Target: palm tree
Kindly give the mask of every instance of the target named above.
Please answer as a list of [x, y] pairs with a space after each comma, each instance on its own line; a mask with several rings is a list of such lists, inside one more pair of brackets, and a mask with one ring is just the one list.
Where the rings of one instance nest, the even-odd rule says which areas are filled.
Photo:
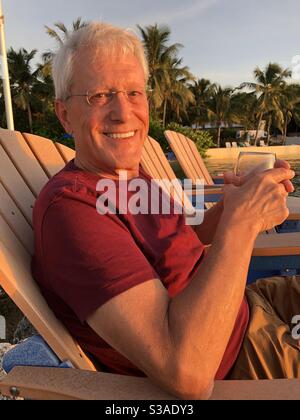
[[256, 96], [252, 93], [240, 92], [233, 92], [231, 99], [231, 107], [232, 119], [234, 123], [239, 124], [243, 126], [245, 131], [248, 131], [255, 123], [255, 115], [257, 100]]
[[274, 111], [280, 116], [280, 107], [279, 98], [282, 87], [286, 84], [286, 79], [291, 77], [292, 74], [290, 70], [284, 69], [279, 65], [275, 63], [269, 63], [263, 71], [257, 67], [254, 71], [254, 76], [256, 80], [256, 83], [246, 82], [239, 87], [252, 89], [257, 95], [257, 111], [258, 119], [255, 143], [256, 146], [257, 144], [260, 126], [264, 115]]
[[215, 86], [208, 80], [203, 78], [196, 80], [191, 86], [190, 84], [190, 89], [194, 96], [195, 100], [194, 105], [190, 107], [189, 111], [191, 122], [205, 129], [205, 124], [209, 121], [208, 114], [208, 104], [211, 98], [212, 92]]
[[283, 144], [285, 144], [287, 132], [288, 125], [293, 117], [299, 125], [300, 119], [300, 84], [291, 84], [289, 85], [285, 85], [283, 86], [280, 94], [279, 101], [281, 108], [281, 113], [282, 117], [276, 124], [278, 128], [282, 131], [283, 135]]
[[[72, 25], [72, 29], [70, 30], [66, 27], [64, 23], [60, 22], [57, 22], [53, 25], [62, 32], [59, 34], [55, 29], [45, 26], [46, 31], [48, 35], [52, 38], [61, 46], [67, 38], [71, 33], [84, 27], [88, 25], [88, 22], [82, 21], [82, 17], [78, 17], [76, 21], [74, 21]], [[39, 66], [41, 66], [43, 72], [49, 75], [51, 74], [51, 64], [53, 56], [53, 52], [48, 51], [42, 54], [43, 64]]]
[[231, 104], [232, 88], [223, 88], [217, 84], [213, 86], [211, 94], [211, 98], [208, 104], [208, 116], [210, 121], [216, 124], [217, 128], [217, 146], [220, 147], [221, 139], [221, 129], [222, 123], [227, 124], [231, 122], [233, 118], [231, 108]]
[[187, 66], [181, 67], [182, 63], [182, 59], [175, 58], [170, 61], [168, 68], [168, 75], [164, 83], [161, 87], [161, 91], [163, 95], [163, 127], [167, 126], [166, 125], [167, 109], [168, 105], [171, 111], [175, 113], [178, 120], [181, 114], [187, 115], [187, 110], [189, 105], [194, 103], [194, 96], [188, 86], [187, 82], [194, 79]]
[[149, 67], [149, 87], [152, 91], [150, 98], [150, 110], [155, 115], [157, 110], [161, 107], [164, 101], [164, 93], [166, 92], [166, 88], [169, 84], [169, 77], [170, 63], [177, 59], [178, 50], [183, 45], [176, 43], [177, 44], [168, 45], [170, 38], [171, 30], [166, 26], [159, 26], [156, 24], [143, 28], [139, 25], [137, 26], [141, 34], [147, 56]]
[[70, 34], [71, 33], [84, 27], [88, 25], [88, 22], [84, 22], [80, 16], [76, 21], [73, 22], [72, 27], [72, 31], [68, 30], [64, 23], [60, 22], [55, 23], [54, 26], [62, 32], [62, 36], [54, 29], [51, 28], [47, 26], [45, 26], [47, 34], [56, 41], [60, 44], [62, 45], [66, 39]]
[[1, 78], [0, 79], [0, 117], [0, 127], [5, 127], [7, 123], [6, 124], [5, 106], [3, 91], [3, 82]]
[[37, 80], [38, 70], [32, 71], [31, 68], [31, 62], [37, 53], [37, 49], [30, 52], [22, 48], [18, 51], [16, 51], [11, 47], [7, 54], [8, 58], [8, 64], [11, 77], [11, 88], [13, 100], [17, 106], [28, 113], [28, 120], [30, 131], [31, 133], [33, 130], [32, 105], [32, 89]]

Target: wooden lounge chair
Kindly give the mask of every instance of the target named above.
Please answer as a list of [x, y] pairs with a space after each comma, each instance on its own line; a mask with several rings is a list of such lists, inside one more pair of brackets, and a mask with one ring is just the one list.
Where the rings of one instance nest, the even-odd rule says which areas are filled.
[[187, 178], [192, 180], [193, 183], [195, 183], [197, 179], [203, 179], [205, 184], [210, 186], [215, 185], [212, 177], [207, 169], [205, 164], [202, 158], [199, 153], [195, 143], [183, 134], [168, 130], [165, 132], [165, 136], [181, 167], [184, 173]]
[[[187, 178], [192, 180], [193, 184], [198, 179], [204, 179], [205, 184], [211, 187], [219, 188], [220, 184], [215, 184], [213, 179], [208, 170], [194, 142], [183, 134], [168, 130], [165, 132], [165, 136], [179, 163], [183, 171]], [[292, 197], [288, 197], [287, 201], [290, 212], [288, 220], [299, 220], [300, 216], [300, 198]], [[213, 192], [217, 193], [217, 189]], [[218, 178], [216, 178], [217, 182]]]
[[[204, 185], [211, 187], [217, 187], [218, 184], [223, 183], [223, 176], [216, 176], [214, 180], [207, 169], [205, 164], [202, 158], [199, 153], [197, 148], [194, 142], [183, 135], [179, 133], [172, 131], [168, 130], [165, 132], [165, 136], [181, 167], [187, 179], [191, 180], [194, 185], [199, 179], [204, 181]], [[206, 204], [206, 208], [210, 208], [213, 204], [213, 202]]]
[[[0, 392], [5, 395], [38, 399], [152, 399], [156, 400], [173, 399], [170, 395], [154, 386], [148, 379], [129, 377], [97, 372], [93, 364], [61, 323], [56, 318], [43, 298], [31, 275], [30, 266], [31, 257], [33, 250], [32, 209], [37, 196], [47, 180], [60, 170], [74, 155], [74, 151], [52, 141], [36, 136], [0, 129], [0, 285], [7, 293], [43, 337], [61, 361], [70, 361], [77, 370], [24, 367], [17, 367], [0, 382]], [[300, 381], [281, 381], [244, 382], [217, 382], [212, 399], [294, 399], [300, 396]], [[275, 247], [275, 253], [286, 256], [291, 248], [295, 255], [300, 255], [300, 235], [294, 236], [293, 247], [282, 243]], [[269, 243], [257, 243], [256, 255], [271, 254]], [[286, 234], [287, 242], [291, 241], [289, 234]]]
[[[153, 179], [166, 181], [166, 185], [172, 183], [175, 188], [175, 199], [181, 201], [183, 196], [182, 184], [180, 182], [177, 178], [160, 145], [156, 140], [148, 136], [145, 142], [141, 160], [141, 164], [144, 169]], [[204, 185], [204, 199], [206, 202], [210, 201], [218, 201], [222, 194], [221, 186], [209, 185]], [[200, 191], [190, 189], [192, 190], [185, 191], [188, 197], [195, 195]]]

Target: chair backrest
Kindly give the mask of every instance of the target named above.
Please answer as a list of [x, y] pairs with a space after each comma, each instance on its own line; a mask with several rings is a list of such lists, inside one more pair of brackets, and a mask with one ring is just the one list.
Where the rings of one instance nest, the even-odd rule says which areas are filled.
[[262, 139], [260, 142], [260, 146], [263, 147], [267, 146], [266, 145], [264, 141]]
[[74, 156], [74, 152], [62, 145], [55, 144], [51, 141], [37, 136], [6, 130], [0, 128], [0, 285], [26, 316], [61, 360], [70, 360], [76, 368], [88, 370], [95, 370], [93, 365], [59, 320], [58, 321], [42, 296], [38, 287], [31, 276], [30, 265], [34, 248], [33, 243], [32, 212], [35, 200], [45, 183], [64, 166]]
[[226, 142], [225, 144], [226, 148], [231, 148], [231, 142]]
[[[184, 192], [182, 186], [180, 182], [177, 178], [161, 147], [159, 143], [155, 140], [149, 136], [148, 136], [144, 144], [143, 152], [142, 153], [141, 164], [143, 168], [153, 179], [163, 183], [159, 185], [162, 185], [167, 193], [171, 193], [174, 199], [181, 205], [188, 207], [192, 206], [191, 202]], [[172, 188], [170, 191], [170, 186], [172, 183]]]
[[232, 147], [237, 148], [238, 147], [237, 142], [232, 142]]
[[204, 183], [207, 185], [214, 185], [212, 178], [207, 169], [205, 164], [202, 159], [199, 153], [195, 143], [187, 137], [180, 133], [168, 130], [165, 133], [166, 138], [170, 146], [175, 154], [178, 161], [188, 179], [191, 179], [193, 183], [200, 179], [204, 179]]
[[142, 155], [141, 164], [143, 168], [152, 178], [157, 179], [167, 179], [171, 181], [177, 178], [163, 151], [159, 143], [155, 140], [152, 137], [148, 136], [144, 144]]

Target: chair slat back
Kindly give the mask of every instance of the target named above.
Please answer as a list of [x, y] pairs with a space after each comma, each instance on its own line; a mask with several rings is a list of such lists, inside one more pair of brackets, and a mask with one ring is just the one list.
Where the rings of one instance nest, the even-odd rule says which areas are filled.
[[205, 185], [214, 185], [212, 178], [207, 169], [199, 153], [195, 143], [191, 140], [185, 136], [183, 134], [168, 130], [165, 133], [166, 138], [186, 176], [195, 184], [197, 179], [204, 179]]
[[[148, 136], [144, 144], [141, 162], [142, 166], [147, 173], [154, 179], [163, 183], [162, 185], [166, 191], [171, 193], [174, 199], [181, 205], [185, 205], [186, 207], [190, 207], [191, 203], [189, 199], [184, 192], [181, 185], [169, 163], [159, 143], [155, 140], [149, 136]], [[170, 186], [171, 182], [173, 187], [170, 191]]]
[[3, 243], [1, 237], [0, 244], [0, 284], [6, 292], [34, 326], [60, 359], [64, 361], [70, 360], [76, 368], [87, 370], [95, 370], [94, 366], [85, 355], [72, 337], [62, 324], [54, 315], [43, 298], [38, 287], [32, 278], [29, 267], [23, 263], [20, 256], [16, 257], [10, 253]]
[[50, 140], [39, 137], [6, 130], [0, 129], [0, 284], [7, 293], [47, 342], [61, 360], [70, 360], [76, 368], [88, 370], [96, 370], [92, 363], [83, 352], [59, 320], [58, 321], [42, 296], [38, 287], [32, 278], [30, 268], [32, 255], [34, 251], [32, 221], [32, 211], [35, 200], [40, 191], [48, 179], [64, 167], [67, 160], [73, 155], [73, 151], [68, 151], [62, 146], [57, 147]]
[[32, 226], [26, 219], [18, 206], [12, 198], [4, 187], [2, 183], [0, 183], [0, 214], [10, 228], [18, 239], [22, 244], [31, 256], [34, 248], [33, 241], [34, 243]]
[[10, 159], [3, 148], [0, 145], [0, 169], [1, 167], [0, 181], [3, 186], [19, 208], [22, 213], [29, 224], [31, 224], [32, 220], [32, 211], [35, 200], [35, 198], [32, 192], [29, 188], [19, 172]]
[[0, 143], [4, 149], [7, 155], [30, 189], [35, 197], [37, 197], [41, 190], [48, 180], [49, 178], [37, 160], [22, 134], [18, 132], [0, 129]]
[[61, 155], [65, 162], [66, 163], [67, 163], [73, 159], [75, 158], [75, 151], [64, 145], [59, 143], [55, 143], [55, 145], [57, 149]]
[[30, 264], [31, 254], [21, 242], [14, 232], [10, 227], [4, 218], [0, 214], [0, 239], [5, 246], [11, 254], [16, 256], [22, 263], [24, 267], [30, 268]]
[[24, 137], [28, 145], [31, 149], [37, 160], [48, 176], [48, 179], [52, 177], [56, 174], [65, 166], [65, 162], [62, 156], [59, 151], [55, 145], [52, 141], [39, 136], [34, 135], [30, 134], [24, 133]]

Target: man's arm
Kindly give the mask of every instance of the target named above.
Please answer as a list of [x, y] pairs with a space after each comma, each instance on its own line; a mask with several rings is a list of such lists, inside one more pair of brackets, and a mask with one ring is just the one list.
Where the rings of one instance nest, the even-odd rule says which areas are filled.
[[217, 203], [212, 207], [206, 211], [205, 211], [204, 215], [204, 219], [201, 225], [195, 227], [195, 231], [197, 235], [201, 241], [204, 245], [209, 245], [212, 243], [223, 212], [223, 199]]
[[[233, 329], [243, 296], [250, 257], [255, 237], [250, 242], [248, 230], [243, 232], [234, 228], [228, 236], [221, 228], [215, 237], [220, 243], [212, 247], [202, 264], [201, 268], [188, 287], [175, 298], [171, 299], [160, 280], [154, 279], [135, 287], [111, 300], [96, 311], [86, 322], [108, 343], [143, 371], [151, 379], [165, 389], [183, 399], [200, 398], [206, 397], [212, 387], [213, 380], [220, 364]], [[248, 243], [247, 247], [242, 254], [236, 240], [237, 233]], [[233, 254], [238, 256], [233, 264]]]
[[165, 389], [181, 398], [202, 398], [207, 397], [229, 341], [243, 297], [248, 269], [255, 239], [259, 232], [270, 228], [286, 219], [288, 212], [286, 205], [286, 190], [280, 182], [293, 176], [292, 171], [277, 169], [266, 174], [258, 175], [240, 188], [229, 186], [224, 186], [224, 209], [210, 250], [198, 271], [188, 286], [176, 298], [170, 299], [166, 290], [158, 279], [154, 279], [133, 288], [109, 301], [88, 318], [87, 322], [101, 337], [143, 371], [150, 378]]

